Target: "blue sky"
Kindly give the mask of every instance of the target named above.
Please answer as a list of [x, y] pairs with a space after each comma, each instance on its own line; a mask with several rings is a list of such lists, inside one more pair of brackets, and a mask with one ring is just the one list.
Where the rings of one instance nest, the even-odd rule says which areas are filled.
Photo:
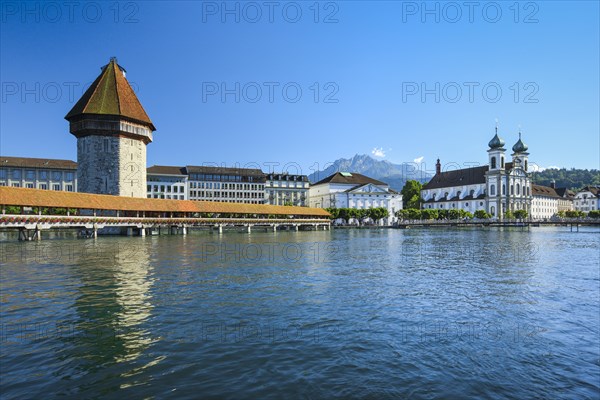
[[0, 129], [0, 155], [76, 159], [76, 144], [63, 117], [112, 56], [117, 56], [157, 129], [154, 142], [148, 146], [148, 164], [182, 165], [215, 163], [281, 169], [286, 163], [296, 163], [307, 174], [341, 157], [375, 152], [391, 162], [411, 162], [419, 157], [431, 171], [436, 158], [459, 164], [487, 162], [486, 148], [498, 119], [500, 134], [510, 147], [518, 138], [519, 125], [531, 152], [530, 161], [541, 166], [599, 168], [600, 158], [599, 94], [599, 2], [475, 2], [472, 10], [460, 2], [429, 2], [424, 10], [422, 2], [319, 2], [251, 2], [214, 2], [82, 2], [71, 9], [68, 2], [2, 2], [0, 78], [2, 85]]

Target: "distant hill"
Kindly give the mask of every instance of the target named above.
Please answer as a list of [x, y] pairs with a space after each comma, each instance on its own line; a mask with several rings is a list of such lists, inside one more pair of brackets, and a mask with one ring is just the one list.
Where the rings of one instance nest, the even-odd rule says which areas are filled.
[[327, 168], [309, 175], [310, 182], [314, 183], [331, 175], [337, 172], [356, 172], [387, 183], [393, 189], [399, 191], [403, 188], [406, 180], [417, 180], [421, 182], [428, 182], [432, 175], [424, 171], [415, 171], [415, 164], [410, 163], [394, 164], [385, 160], [377, 160], [367, 155], [357, 155], [349, 159], [341, 158], [335, 161]]
[[552, 180], [556, 180], [556, 187], [566, 187], [575, 191], [589, 185], [596, 186], [600, 186], [600, 170], [594, 169], [570, 169], [562, 168], [560, 169], [545, 169], [544, 171], [532, 173], [532, 181], [537, 184], [542, 185], [549, 186]]

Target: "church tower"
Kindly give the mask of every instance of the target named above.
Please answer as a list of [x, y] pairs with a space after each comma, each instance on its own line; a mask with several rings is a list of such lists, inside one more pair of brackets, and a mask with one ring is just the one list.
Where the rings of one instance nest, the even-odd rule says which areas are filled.
[[78, 187], [79, 192], [146, 198], [147, 194], [146, 183], [146, 145], [151, 142], [155, 127], [143, 108], [125, 76], [126, 72], [113, 56], [108, 64], [101, 68], [101, 73], [71, 110], [64, 118], [70, 122], [70, 133], [77, 137]]
[[503, 218], [505, 209], [506, 187], [505, 153], [506, 149], [504, 147], [505, 142], [498, 135], [498, 128], [496, 127], [495, 135], [488, 144], [488, 156], [489, 162], [486, 174], [487, 212], [494, 217], [501, 219]]

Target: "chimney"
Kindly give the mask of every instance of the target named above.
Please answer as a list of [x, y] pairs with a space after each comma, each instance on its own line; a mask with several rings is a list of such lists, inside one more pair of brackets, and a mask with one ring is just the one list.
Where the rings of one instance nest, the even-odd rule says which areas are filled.
[[551, 188], [556, 189], [556, 181], [554, 180], [552, 180], [550, 184], [550, 186]]
[[437, 160], [436, 167], [436, 175], [442, 174], [441, 173], [441, 165], [439, 157]]

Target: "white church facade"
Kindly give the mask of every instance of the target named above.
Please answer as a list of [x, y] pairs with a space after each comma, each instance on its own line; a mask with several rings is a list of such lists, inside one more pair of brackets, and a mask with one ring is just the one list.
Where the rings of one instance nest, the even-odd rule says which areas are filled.
[[422, 188], [421, 195], [424, 209], [462, 209], [473, 213], [478, 210], [484, 210], [494, 218], [502, 219], [506, 211], [526, 210], [531, 215], [532, 196], [531, 183], [528, 168], [528, 148], [522, 140], [519, 132], [519, 139], [512, 148], [511, 161], [507, 161], [505, 142], [498, 135], [496, 127], [496, 133], [488, 145], [488, 164], [464, 169], [442, 171], [440, 160], [437, 160], [435, 176]]

